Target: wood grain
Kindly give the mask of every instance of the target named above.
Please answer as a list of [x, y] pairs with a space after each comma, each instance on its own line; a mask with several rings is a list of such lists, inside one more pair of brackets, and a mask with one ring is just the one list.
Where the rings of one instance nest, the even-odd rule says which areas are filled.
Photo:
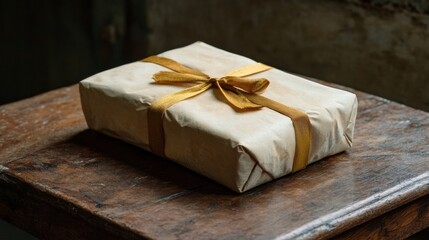
[[[72, 207], [67, 211], [57, 208], [45, 200], [50, 198], [50, 196], [44, 196], [43, 193], [36, 191], [24, 183], [8, 179], [5, 181], [0, 181], [1, 194], [0, 195], [0, 216], [1, 218], [23, 228], [28, 232], [30, 232], [42, 239], [101, 239], [105, 240], [116, 239], [121, 239], [116, 233], [115, 228], [102, 228], [87, 224], [91, 217], [84, 219], [80, 217], [76, 217], [71, 214]], [[33, 195], [38, 195], [44, 200], [36, 199]], [[67, 202], [61, 203], [67, 206]]]
[[345, 232], [334, 238], [335, 240], [345, 239], [385, 239], [387, 240], [402, 239], [422, 230], [426, 227], [429, 221], [429, 196], [425, 196], [405, 205], [400, 207], [381, 216], [371, 220], [357, 227]]
[[[79, 227], [74, 228], [82, 239], [90, 239], [91, 234], [104, 231], [106, 235], [120, 238], [191, 239], [315, 239], [332, 237], [342, 233], [350, 234], [368, 223], [414, 201], [417, 205], [411, 208], [409, 217], [402, 218], [406, 221], [413, 218], [412, 212], [427, 205], [429, 190], [429, 114], [421, 111], [358, 91], [359, 106], [354, 145], [352, 149], [311, 165], [305, 170], [263, 185], [243, 194], [237, 194], [210, 180], [167, 160], [158, 158], [146, 151], [87, 129], [81, 110], [76, 85], [29, 99], [0, 107], [0, 198], [0, 216], [40, 236], [44, 226], [32, 226], [16, 213], [11, 196], [18, 196], [36, 206], [57, 209], [61, 212], [61, 218], [71, 217], [70, 224], [81, 222], [85, 223], [85, 231]], [[400, 223], [402, 230], [392, 232], [400, 238], [406, 232], [410, 234], [429, 225], [428, 220], [419, 225]], [[39, 221], [52, 224], [57, 221], [48, 215], [40, 215], [35, 208], [32, 216], [40, 216]], [[32, 215], [28, 208], [21, 216]], [[62, 239], [72, 239], [69, 234], [64, 234]], [[386, 225], [395, 224], [386, 218]]]

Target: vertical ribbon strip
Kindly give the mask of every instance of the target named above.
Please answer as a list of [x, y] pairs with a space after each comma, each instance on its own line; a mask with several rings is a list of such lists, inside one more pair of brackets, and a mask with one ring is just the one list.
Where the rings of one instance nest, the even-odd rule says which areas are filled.
[[311, 142], [311, 125], [308, 116], [303, 112], [293, 108], [289, 107], [260, 95], [269, 85], [269, 81], [264, 78], [249, 79], [245, 77], [269, 70], [271, 67], [260, 63], [256, 63], [236, 70], [220, 78], [213, 78], [197, 70], [184, 66], [173, 60], [164, 57], [156, 56], [151, 56], [140, 61], [157, 64], [173, 71], [160, 71], [152, 76], [156, 83], [173, 84], [193, 83], [197, 85], [185, 89], [162, 97], [153, 102], [150, 107], [148, 113], [148, 127], [149, 145], [152, 152], [159, 156], [164, 157], [165, 140], [163, 124], [163, 119], [165, 111], [174, 104], [202, 93], [212, 88], [223, 96], [224, 100], [235, 109], [244, 110], [249, 110], [263, 107], [267, 107], [284, 115], [290, 118], [294, 126], [296, 144], [292, 172], [303, 169], [307, 166], [309, 157]]

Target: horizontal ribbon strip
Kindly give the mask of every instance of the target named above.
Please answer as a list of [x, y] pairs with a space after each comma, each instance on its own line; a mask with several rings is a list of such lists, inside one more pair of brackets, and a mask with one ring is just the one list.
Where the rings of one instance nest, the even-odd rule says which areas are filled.
[[269, 81], [264, 78], [249, 79], [245, 77], [269, 70], [271, 67], [260, 63], [256, 63], [236, 70], [220, 78], [213, 78], [197, 70], [184, 66], [177, 62], [168, 58], [157, 56], [151, 56], [140, 61], [157, 64], [173, 71], [161, 71], [153, 75], [154, 82], [165, 84], [175, 84], [192, 83], [196, 85], [174, 93], [164, 96], [152, 103], [148, 112], [148, 129], [149, 145], [152, 152], [159, 156], [164, 157], [165, 140], [163, 124], [163, 119], [165, 111], [174, 104], [184, 100], [198, 95], [212, 88], [223, 96], [225, 102], [235, 108], [243, 111], [257, 109], [263, 107], [267, 107], [284, 115], [291, 119], [294, 127], [296, 144], [292, 172], [304, 169], [308, 163], [311, 140], [311, 126], [308, 116], [303, 112], [293, 108], [289, 107], [260, 95], [269, 85]]

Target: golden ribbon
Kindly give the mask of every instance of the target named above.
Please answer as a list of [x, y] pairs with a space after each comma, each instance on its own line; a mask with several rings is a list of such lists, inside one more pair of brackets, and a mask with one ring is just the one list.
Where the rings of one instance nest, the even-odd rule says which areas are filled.
[[236, 109], [241, 110], [250, 110], [260, 108], [264, 106], [280, 113], [290, 118], [294, 126], [296, 143], [292, 172], [304, 169], [307, 165], [309, 157], [311, 138], [311, 127], [309, 119], [305, 113], [296, 109], [289, 107], [259, 95], [268, 87], [269, 82], [266, 78], [248, 79], [244, 77], [272, 69], [271, 67], [260, 63], [253, 64], [234, 71], [221, 78], [212, 78], [201, 72], [191, 68], [186, 67], [175, 61], [170, 59], [158, 56], [151, 56], [140, 61], [154, 63], [173, 70], [173, 72], [165, 71], [161, 71], [153, 75], [154, 82], [165, 84], [174, 84], [197, 83], [198, 85], [164, 96], [152, 103], [148, 112], [148, 132], [150, 149], [155, 154], [159, 156], [165, 157], [164, 153], [165, 141], [164, 136], [163, 121], [162, 121], [165, 111], [174, 104], [202, 93], [213, 87], [223, 97], [226, 102]]

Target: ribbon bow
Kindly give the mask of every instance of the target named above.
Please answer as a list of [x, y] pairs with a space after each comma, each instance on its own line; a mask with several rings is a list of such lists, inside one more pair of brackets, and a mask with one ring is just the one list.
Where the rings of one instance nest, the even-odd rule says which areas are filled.
[[155, 63], [173, 70], [175, 72], [161, 71], [153, 75], [153, 79], [156, 83], [165, 84], [176, 84], [193, 83], [197, 85], [164, 97], [158, 100], [152, 104], [152, 108], [157, 108], [159, 105], [163, 108], [167, 108], [172, 105], [166, 103], [173, 99], [175, 100], [173, 104], [182, 100], [193, 97], [213, 87], [220, 92], [225, 99], [227, 103], [236, 108], [242, 110], [249, 110], [263, 107], [261, 105], [251, 102], [245, 95], [246, 93], [255, 94], [260, 94], [268, 87], [269, 82], [266, 78], [248, 79], [244, 78], [244, 77], [271, 69], [271, 67], [260, 63], [254, 64], [230, 73], [223, 77], [219, 78], [212, 78], [205, 74], [196, 70], [184, 66], [170, 59], [157, 56], [152, 56], [142, 60], [142, 61]]
[[148, 127], [149, 143], [151, 151], [157, 155], [164, 157], [164, 148], [165, 144], [163, 124], [162, 121], [165, 111], [174, 104], [202, 93], [213, 87], [215, 91], [220, 92], [226, 102], [238, 110], [250, 110], [260, 108], [264, 106], [283, 114], [291, 118], [295, 131], [295, 138], [296, 140], [294, 162], [292, 171], [294, 172], [302, 169], [306, 167], [308, 161], [311, 138], [311, 126], [307, 115], [299, 110], [292, 108], [286, 106], [260, 95], [269, 85], [269, 81], [264, 78], [249, 79], [245, 77], [269, 70], [271, 67], [260, 63], [256, 63], [236, 70], [220, 78], [213, 78], [197, 70], [184, 66], [173, 60], [158, 56], [152, 56], [141, 60], [144, 62], [148, 62], [160, 65], [173, 70], [173, 72], [165, 71], [161, 71], [153, 75], [154, 82], [162, 84], [187, 84], [192, 83], [196, 85], [174, 93], [162, 97], [153, 102], [150, 107], [148, 113]]

